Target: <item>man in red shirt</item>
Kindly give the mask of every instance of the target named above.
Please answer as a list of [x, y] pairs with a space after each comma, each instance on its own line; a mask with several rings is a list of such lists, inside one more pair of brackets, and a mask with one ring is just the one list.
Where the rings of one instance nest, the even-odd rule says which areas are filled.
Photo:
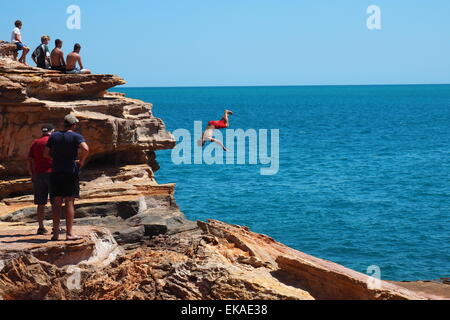
[[32, 177], [34, 196], [34, 202], [37, 206], [37, 219], [39, 224], [39, 228], [37, 232], [38, 235], [43, 235], [48, 233], [44, 226], [45, 210], [48, 201], [49, 193], [50, 176], [52, 165], [52, 160], [43, 156], [46, 145], [50, 136], [54, 132], [54, 127], [49, 124], [42, 126], [42, 137], [33, 141], [29, 153], [28, 169], [29, 173]]

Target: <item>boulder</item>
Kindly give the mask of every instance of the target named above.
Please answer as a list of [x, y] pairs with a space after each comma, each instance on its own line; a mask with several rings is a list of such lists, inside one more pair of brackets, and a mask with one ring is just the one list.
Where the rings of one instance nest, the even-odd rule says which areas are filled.
[[143, 240], [146, 234], [146, 231], [144, 226], [138, 226], [136, 227], [132, 227], [121, 230], [114, 233], [114, 237], [119, 244], [134, 243], [135, 243], [139, 242]]
[[17, 47], [15, 44], [7, 42], [0, 40], [0, 57], [12, 59], [14, 60], [16, 57], [18, 50], [17, 52]]

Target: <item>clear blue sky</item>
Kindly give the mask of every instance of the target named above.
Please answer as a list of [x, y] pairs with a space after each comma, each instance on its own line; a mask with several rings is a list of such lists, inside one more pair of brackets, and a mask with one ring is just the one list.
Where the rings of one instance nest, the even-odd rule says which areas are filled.
[[[450, 83], [450, 0], [338, 0], [130, 0], [126, 1], [110, 0], [40, 0], [36, 1], [0, 1], [0, 39], [9, 40], [14, 20], [21, 19], [24, 23], [23, 33], [24, 42], [33, 48], [37, 46], [41, 35], [45, 34], [65, 40], [64, 51], [68, 53], [76, 41], [81, 43], [85, 65], [97, 73], [113, 73], [124, 77], [130, 86], [184, 86], [368, 84]], [[382, 12], [382, 31], [371, 31], [366, 28], [367, 7], [373, 4], [380, 5]], [[67, 8], [71, 3], [81, 7], [81, 30], [70, 30], [66, 28]]]

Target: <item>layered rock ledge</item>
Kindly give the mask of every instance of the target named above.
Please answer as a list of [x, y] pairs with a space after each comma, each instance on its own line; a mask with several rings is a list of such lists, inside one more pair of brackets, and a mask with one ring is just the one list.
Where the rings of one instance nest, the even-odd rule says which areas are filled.
[[[367, 288], [369, 277], [331, 262], [313, 257], [287, 247], [269, 237], [251, 232], [246, 227], [236, 226], [213, 220], [208, 222], [198, 222], [198, 228], [184, 231], [174, 230], [170, 233], [164, 230], [146, 235], [146, 228], [135, 227], [122, 231], [122, 247], [107, 238], [107, 229], [96, 227], [75, 227], [80, 234], [91, 231], [101, 236], [74, 243], [47, 243], [44, 236], [32, 236], [30, 227], [18, 226], [1, 227], [14, 236], [7, 237], [8, 242], [0, 244], [0, 256], [5, 262], [0, 273], [0, 295], [5, 299], [83, 299], [92, 300], [161, 299], [168, 300], [251, 299], [277, 300], [352, 299], [393, 299], [397, 300], [448, 299], [448, 292], [430, 293], [420, 287], [410, 290], [397, 284], [383, 281], [378, 288]], [[73, 286], [74, 265], [77, 261], [78, 282]], [[15, 249], [12, 243], [19, 240], [25, 242]], [[106, 255], [99, 256], [105, 246], [109, 249]]]
[[[176, 204], [174, 197], [175, 184], [159, 185], [153, 174], [159, 169], [155, 151], [174, 148], [175, 139], [167, 130], [162, 120], [153, 116], [151, 104], [106, 91], [111, 88], [125, 83], [121, 78], [111, 75], [68, 75], [26, 66], [14, 61], [15, 46], [0, 41], [0, 299], [301, 299], [441, 299], [450, 298], [447, 285], [435, 290], [435, 284], [381, 282], [378, 288], [368, 288], [368, 276], [327, 261], [313, 257], [287, 247], [267, 236], [254, 233], [245, 227], [230, 225], [219, 221], [195, 222], [187, 220]], [[28, 149], [32, 140], [40, 136], [40, 126], [48, 122], [58, 126], [66, 114], [73, 114], [81, 120], [79, 130], [85, 137], [91, 148], [88, 163], [81, 175], [81, 197], [76, 206], [75, 232], [83, 236], [82, 240], [69, 242], [63, 241], [49, 242], [50, 235], [37, 236], [31, 181], [27, 173]], [[46, 213], [46, 225], [51, 226], [51, 214], [48, 206]]]

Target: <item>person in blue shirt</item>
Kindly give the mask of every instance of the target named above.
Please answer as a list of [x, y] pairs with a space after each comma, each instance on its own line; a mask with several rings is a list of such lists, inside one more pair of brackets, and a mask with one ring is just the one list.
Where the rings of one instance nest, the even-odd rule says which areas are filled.
[[76, 240], [81, 239], [73, 234], [73, 222], [75, 214], [74, 204], [80, 193], [79, 180], [80, 169], [84, 166], [89, 153], [89, 148], [83, 136], [74, 132], [79, 121], [74, 115], [67, 115], [64, 119], [64, 130], [55, 132], [50, 137], [47, 143], [44, 156], [52, 158], [52, 172], [50, 178], [50, 194], [53, 201], [52, 205], [53, 221], [53, 234], [52, 241], [56, 241], [59, 239], [60, 227], [60, 220], [63, 202], [65, 203], [66, 211], [66, 236], [67, 240]]

